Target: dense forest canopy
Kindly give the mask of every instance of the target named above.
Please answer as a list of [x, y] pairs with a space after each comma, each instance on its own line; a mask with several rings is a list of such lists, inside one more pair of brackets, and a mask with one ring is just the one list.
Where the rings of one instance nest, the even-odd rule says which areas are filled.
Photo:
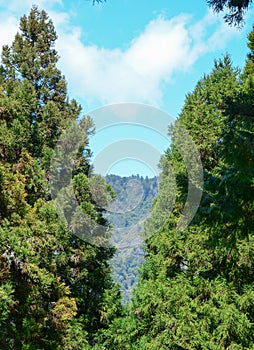
[[[198, 81], [193, 91], [187, 94], [184, 105], [175, 126], [168, 131], [173, 139], [160, 161], [161, 173], [158, 194], [154, 179], [142, 179], [146, 200], [131, 213], [125, 208], [133, 208], [125, 196], [126, 180], [113, 175], [107, 179], [116, 190], [120, 199], [119, 209], [126, 212], [114, 225], [124, 224], [145, 215], [155, 194], [151, 215], [144, 223], [145, 257], [131, 302], [122, 306], [120, 288], [113, 281], [110, 262], [115, 252], [115, 247], [99, 247], [80, 239], [61, 221], [50, 191], [50, 164], [57, 142], [72, 123], [76, 123], [81, 115], [81, 105], [68, 97], [66, 80], [58, 68], [58, 55], [55, 49], [57, 36], [52, 22], [46, 13], [34, 6], [28, 15], [21, 18], [20, 29], [11, 45], [3, 47], [0, 71], [0, 306], [0, 349], [35, 350], [40, 349], [93, 350], [137, 349], [141, 350], [176, 349], [254, 349], [254, 128], [254, 29], [248, 36], [249, 52], [243, 69], [235, 68], [228, 55], [214, 62], [214, 68]], [[91, 192], [92, 166], [90, 161], [89, 136], [93, 130], [92, 119], [84, 116], [83, 121], [87, 136], [76, 155], [71, 182], [79, 206], [97, 222], [108, 230], [115, 218], [105, 216], [105, 209], [96, 202]], [[188, 173], [184, 158], [179, 150], [176, 136], [179, 125], [184, 127], [192, 138], [199, 152], [204, 172], [203, 196], [195, 217], [184, 230], [179, 230], [178, 225], [188, 194]], [[169, 169], [173, 169], [176, 182], [176, 201], [171, 213], [165, 212], [165, 200], [171, 196], [169, 183], [171, 179]], [[102, 178], [97, 177], [104, 198], [113, 197], [113, 192]], [[233, 6], [237, 2], [221, 1], [220, 6]], [[134, 185], [131, 192], [133, 201], [138, 194]], [[246, 10], [251, 1], [238, 2]], [[188, 144], [182, 139], [182, 147], [188, 152]], [[70, 205], [65, 203], [63, 210], [68, 212]]]

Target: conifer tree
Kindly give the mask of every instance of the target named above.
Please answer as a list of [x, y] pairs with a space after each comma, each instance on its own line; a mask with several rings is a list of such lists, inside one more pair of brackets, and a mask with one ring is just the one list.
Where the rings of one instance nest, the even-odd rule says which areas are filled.
[[[117, 318], [111, 327], [111, 331], [104, 334], [105, 349], [114, 349], [120, 347], [126, 349], [253, 349], [254, 338], [252, 329], [254, 313], [253, 296], [254, 281], [253, 277], [254, 259], [253, 241], [254, 237], [253, 217], [254, 209], [254, 189], [253, 184], [254, 174], [253, 71], [253, 31], [249, 36], [249, 46], [251, 50], [242, 75], [238, 69], [234, 69], [228, 57], [216, 62], [212, 72], [199, 81], [194, 91], [187, 96], [179, 121], [190, 133], [200, 153], [204, 169], [204, 193], [198, 212], [188, 228], [181, 232], [175, 229], [185, 202], [188, 189], [188, 176], [184, 162], [174, 141], [162, 160], [162, 180], [159, 193], [146, 228], [150, 237], [147, 242], [147, 255], [130, 310], [124, 318]], [[177, 184], [176, 202], [172, 214], [165, 220], [163, 213], [159, 219], [158, 215], [163, 209], [163, 199], [171, 195], [166, 182], [170, 180], [169, 163], [174, 170]]]
[[[34, 5], [29, 15], [21, 17], [20, 28], [11, 46], [3, 47], [0, 81], [0, 238], [1, 245], [0, 252], [0, 349], [88, 349], [92, 346], [95, 333], [102, 327], [106, 327], [109, 321], [120, 309], [118, 293], [112, 282], [108, 262], [113, 253], [112, 248], [99, 248], [85, 242], [72, 234], [60, 220], [50, 196], [48, 179], [49, 165], [57, 140], [63, 132], [80, 114], [81, 108], [76, 101], [68, 99], [65, 79], [57, 67], [58, 55], [53, 46], [57, 37], [52, 22], [44, 11], [40, 11]], [[97, 220], [102, 224], [107, 225], [102, 216], [103, 209], [98, 207], [92, 198], [88, 184], [89, 159], [88, 137], [93, 127], [91, 120], [88, 118], [83, 121], [88, 136], [79, 152], [78, 168], [73, 174], [73, 187], [81, 205], [89, 205], [96, 214]]]
[[[228, 58], [215, 63], [214, 71], [198, 83], [194, 93], [188, 96], [179, 120], [187, 128], [194, 140], [200, 152], [205, 172], [205, 185], [203, 198], [197, 216], [189, 227], [181, 233], [174, 230], [175, 218], [179, 216], [177, 209], [160, 230], [157, 231], [148, 243], [149, 256], [145, 264], [134, 304], [134, 308], [141, 333], [140, 348], [156, 349], [165, 346], [170, 349], [185, 349], [196, 348], [200, 349], [253, 348], [253, 333], [251, 329], [253, 321], [253, 253], [253, 171], [254, 167], [253, 154], [253, 97], [251, 83], [253, 72], [250, 68], [253, 58], [253, 52], [248, 57], [241, 84], [238, 73], [232, 69]], [[166, 156], [167, 160], [173, 164], [176, 170], [179, 193], [176, 206], [182, 208], [187, 190], [183, 182], [186, 177], [179, 155], [173, 144]], [[254, 47], [250, 40], [249, 47]], [[249, 38], [253, 39], [253, 32]]]
[[20, 21], [20, 31], [16, 34], [15, 39], [12, 45], [3, 47], [2, 58], [2, 75], [6, 83], [9, 84], [11, 89], [15, 81], [21, 81], [31, 90], [35, 99], [33, 109], [29, 115], [27, 122], [29, 123], [29, 143], [25, 145], [31, 154], [35, 157], [41, 157], [46, 160], [46, 156], [50, 153], [61, 133], [71, 121], [74, 121], [76, 117], [80, 114], [81, 108], [75, 100], [68, 101], [65, 79], [56, 65], [59, 57], [54, 47], [57, 36], [52, 22], [48, 17], [45, 11], [40, 11], [34, 6], [29, 16], [24, 15]]

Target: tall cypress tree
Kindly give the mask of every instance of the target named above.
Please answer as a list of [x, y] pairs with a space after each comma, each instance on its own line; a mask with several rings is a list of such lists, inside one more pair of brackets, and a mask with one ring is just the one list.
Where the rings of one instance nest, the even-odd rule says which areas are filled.
[[[3, 47], [0, 83], [0, 241], [0, 304], [1, 310], [0, 323], [0, 349], [90, 349], [96, 330], [106, 326], [115, 313], [120, 312], [118, 293], [112, 282], [108, 262], [114, 251], [109, 248], [99, 248], [84, 242], [70, 232], [60, 220], [50, 197], [48, 179], [50, 159], [57, 141], [61, 134], [79, 116], [81, 108], [76, 101], [68, 99], [65, 79], [57, 67], [58, 55], [53, 46], [57, 37], [52, 22], [44, 11], [39, 11], [37, 7], [33, 7], [29, 15], [21, 17], [20, 32], [16, 35], [12, 45]], [[80, 204], [91, 207], [98, 223], [107, 225], [102, 216], [103, 209], [97, 206], [90, 191], [88, 173], [90, 168], [88, 142], [88, 137], [78, 153], [79, 165], [73, 175], [73, 186]], [[93, 127], [91, 121], [88, 117], [84, 122], [88, 136]]]
[[14, 42], [11, 46], [4, 46], [2, 54], [2, 67], [4, 80], [10, 83], [19, 80], [31, 85], [36, 99], [36, 103], [34, 107], [33, 113], [30, 113], [30, 138], [29, 140], [30, 144], [26, 145], [32, 155], [36, 157], [41, 157], [45, 158], [48, 150], [53, 148], [61, 133], [70, 122], [74, 120], [80, 114], [81, 108], [75, 100], [69, 101], [67, 95], [65, 79], [56, 65], [59, 57], [54, 47], [57, 36], [52, 22], [48, 17], [45, 11], [40, 11], [34, 6], [29, 16], [24, 15], [20, 21], [20, 32], [16, 34]]

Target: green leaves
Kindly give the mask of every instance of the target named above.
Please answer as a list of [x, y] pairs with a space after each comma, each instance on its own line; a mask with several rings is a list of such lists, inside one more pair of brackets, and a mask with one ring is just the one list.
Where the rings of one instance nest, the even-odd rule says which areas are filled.
[[[80, 348], [89, 349], [94, 340], [95, 334], [100, 328], [106, 328], [111, 319], [121, 310], [120, 299], [116, 288], [111, 290], [113, 285], [107, 260], [112, 257], [113, 248], [97, 248], [73, 235], [60, 219], [49, 192], [49, 175], [50, 161], [59, 137], [70, 125], [74, 125], [81, 108], [75, 100], [69, 100], [66, 89], [66, 81], [57, 67], [58, 56], [54, 46], [57, 36], [52, 22], [44, 11], [40, 11], [34, 5], [29, 15], [21, 17], [20, 30], [10, 47], [4, 46], [2, 54], [2, 65], [0, 71], [0, 207], [0, 330], [0, 348], [7, 349], [73, 349]], [[107, 231], [108, 225], [102, 214], [103, 208], [110, 196], [109, 190], [101, 178], [89, 179], [90, 165], [90, 151], [88, 147], [88, 136], [93, 129], [92, 120], [88, 117], [83, 119], [84, 136], [76, 154], [67, 154], [68, 160], [75, 159], [74, 165], [67, 169], [76, 195], [76, 201]], [[77, 128], [69, 129], [74, 139], [78, 137]], [[68, 147], [68, 136], [66, 132], [61, 141]], [[66, 203], [67, 210], [70, 203]]]
[[[254, 320], [252, 291], [254, 282], [253, 275], [254, 262], [253, 245], [254, 230], [253, 223], [254, 194], [253, 181], [254, 174], [253, 139], [253, 90], [251, 81], [253, 73], [253, 51], [248, 56], [243, 74], [233, 67], [228, 57], [216, 62], [212, 72], [199, 81], [193, 92], [187, 96], [179, 121], [187, 129], [200, 153], [204, 170], [204, 187], [203, 196], [198, 212], [188, 227], [180, 233], [176, 228], [186, 199], [189, 174], [186, 171], [185, 159], [181, 156], [174, 138], [172, 144], [161, 160], [162, 173], [158, 196], [154, 203], [151, 215], [146, 224], [146, 229], [149, 233], [146, 249], [147, 253], [146, 260], [142, 267], [141, 273], [128, 316], [113, 323], [105, 342], [109, 349], [120, 347], [126, 350], [131, 342], [131, 349], [252, 349], [254, 340], [252, 329]], [[172, 194], [172, 176], [170, 172], [174, 172], [176, 184], [176, 201], [172, 211], [167, 210]], [[253, 32], [249, 37], [249, 47], [253, 50]], [[111, 336], [114, 332], [118, 335], [113, 341]], [[123, 331], [117, 330], [120, 324], [124, 327]], [[171, 128], [170, 133], [174, 136], [176, 130]]]

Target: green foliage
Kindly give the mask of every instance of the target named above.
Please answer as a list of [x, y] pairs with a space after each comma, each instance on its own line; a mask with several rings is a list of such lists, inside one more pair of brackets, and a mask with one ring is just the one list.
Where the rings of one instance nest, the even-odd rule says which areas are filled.
[[[82, 109], [75, 100], [68, 101], [65, 79], [57, 67], [58, 55], [54, 48], [56, 35], [53, 24], [45, 12], [33, 7], [29, 15], [21, 17], [20, 32], [16, 35], [12, 45], [3, 47], [0, 83], [0, 200], [0, 305], [1, 309], [0, 324], [0, 349], [89, 349], [94, 341], [95, 333], [101, 328], [105, 328], [115, 314], [119, 315], [121, 311], [120, 296], [112, 281], [108, 261], [112, 256], [114, 249], [96, 247], [83, 241], [71, 233], [60, 219], [49, 192], [49, 163], [58, 139], [67, 127], [76, 120]], [[97, 204], [88, 184], [94, 180], [88, 178], [90, 168], [89, 161], [88, 136], [93, 127], [90, 118], [84, 118], [87, 134], [76, 155], [77, 160], [73, 169], [72, 180], [76, 197], [81, 207], [90, 207], [93, 215], [100, 224], [109, 226], [103, 216], [103, 207]], [[100, 193], [106, 204], [108, 190], [101, 178], [96, 183], [100, 183]]]
[[[114, 192], [100, 176], [91, 176], [90, 153], [87, 136], [94, 130], [91, 118], [83, 118], [85, 135], [81, 144], [75, 144], [79, 137], [76, 120], [82, 110], [75, 100], [70, 101], [67, 95], [65, 80], [57, 66], [58, 55], [54, 48], [56, 35], [53, 24], [45, 12], [33, 7], [29, 15], [21, 18], [20, 29], [12, 45], [3, 48], [0, 76], [0, 330], [0, 349], [145, 349], [254, 349], [253, 325], [254, 321], [254, 247], [254, 116], [253, 112], [254, 92], [254, 30], [249, 35], [249, 52], [243, 72], [233, 68], [228, 56], [216, 62], [213, 71], [201, 79], [192, 93], [187, 95], [184, 107], [175, 128], [169, 130], [173, 142], [161, 160], [161, 176], [158, 195], [154, 202], [150, 216], [145, 223], [146, 255], [132, 303], [122, 308], [119, 288], [113, 283], [109, 262], [115, 250], [105, 245], [109, 238], [109, 226], [104, 209], [114, 196]], [[131, 177], [132, 183], [128, 185], [128, 179], [111, 176], [107, 178], [119, 198], [112, 212], [120, 211], [121, 216], [111, 214], [108, 218], [118, 229], [114, 238], [120, 247], [132, 245], [131, 254], [141, 257], [140, 240], [137, 236], [141, 228], [140, 222], [147, 216], [153, 197], [157, 194], [156, 179], [139, 179], [142, 191], [135, 184], [135, 177]], [[62, 210], [71, 223], [78, 225], [78, 214], [85, 213], [98, 225], [105, 228], [105, 236], [101, 237], [103, 244], [99, 247], [81, 239], [87, 237], [87, 232], [78, 236], [72, 234], [60, 218], [49, 192], [49, 166], [52, 153], [56, 154], [55, 165], [63, 179], [69, 174], [78, 208], [74, 213], [69, 202], [64, 203], [65, 194], [71, 192], [69, 188], [59, 187]], [[188, 172], [185, 162], [190, 144], [176, 139], [182, 124], [188, 132], [200, 153], [204, 171], [204, 191], [200, 206], [195, 217], [184, 231], [177, 230], [177, 223], [184, 207], [188, 192], [188, 178], [195, 169]], [[129, 292], [136, 277], [134, 268], [139, 262], [130, 255], [123, 254], [117, 268], [123, 272], [119, 280]], [[62, 156], [68, 164], [70, 156], [76, 159], [72, 167], [64, 169], [57, 167]], [[79, 152], [66, 152], [70, 135]], [[226, 5], [235, 7], [232, 2], [216, 2], [219, 10]], [[239, 9], [247, 9], [251, 1], [236, 5]], [[122, 228], [128, 230], [128, 235], [119, 235]], [[56, 147], [59, 136], [63, 135], [60, 147]]]
[[[37, 7], [33, 7], [29, 16], [23, 16], [20, 21], [20, 32], [16, 34], [15, 39], [12, 45], [3, 47], [2, 56], [1, 79], [4, 84], [4, 93], [6, 101], [16, 99], [16, 104], [7, 105], [3, 104], [3, 112], [9, 113], [8, 121], [15, 120], [15, 125], [22, 118], [21, 122], [26, 131], [28, 138], [23, 140], [22, 146], [28, 149], [32, 156], [42, 158], [43, 162], [49, 163], [48, 155], [58, 139], [63, 130], [79, 115], [81, 108], [75, 100], [68, 101], [66, 90], [66, 81], [57, 67], [58, 56], [54, 47], [57, 36], [52, 22], [48, 17], [45, 11], [39, 11]], [[22, 116], [16, 117], [23, 106]], [[24, 102], [18, 103], [24, 96]], [[13, 113], [13, 107], [16, 114]]]
[[[228, 57], [215, 63], [213, 71], [199, 82], [193, 92], [186, 97], [185, 104], [175, 129], [169, 130], [174, 140], [161, 161], [162, 173], [158, 196], [154, 203], [151, 215], [145, 226], [148, 236], [146, 248], [147, 254], [130, 309], [125, 317], [115, 320], [103, 339], [106, 349], [253, 349], [254, 339], [253, 335], [254, 307], [253, 303], [254, 239], [254, 185], [254, 141], [253, 87], [252, 83], [253, 71], [253, 31], [249, 36], [249, 47], [251, 51], [247, 58], [246, 65], [242, 73], [233, 68]], [[204, 171], [204, 193], [199, 209], [193, 221], [184, 231], [176, 230], [177, 224], [185, 203], [188, 190], [188, 175], [174, 135], [177, 130], [179, 122], [186, 128], [193, 139], [201, 155]], [[176, 200], [173, 211], [169, 214], [167, 198], [171, 198], [170, 169], [174, 171], [176, 182]], [[169, 215], [165, 218], [165, 210]]]

